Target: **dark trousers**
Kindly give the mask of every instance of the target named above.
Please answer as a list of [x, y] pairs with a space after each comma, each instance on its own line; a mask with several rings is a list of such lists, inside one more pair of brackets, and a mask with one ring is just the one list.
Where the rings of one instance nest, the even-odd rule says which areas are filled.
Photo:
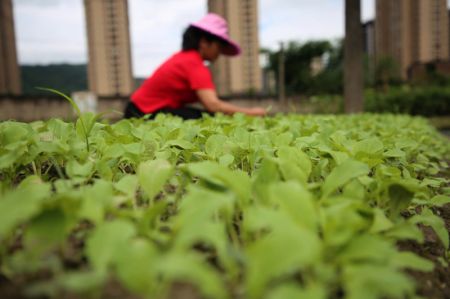
[[[154, 119], [158, 113], [168, 113], [175, 116], [178, 116], [186, 120], [189, 119], [197, 119], [202, 117], [202, 113], [206, 113], [212, 115], [210, 112], [203, 110], [190, 107], [183, 107], [179, 108], [163, 108], [151, 113], [149, 119]], [[132, 117], [139, 118], [147, 115], [139, 109], [135, 104], [130, 101], [127, 105], [124, 112], [124, 118], [134, 118]]]

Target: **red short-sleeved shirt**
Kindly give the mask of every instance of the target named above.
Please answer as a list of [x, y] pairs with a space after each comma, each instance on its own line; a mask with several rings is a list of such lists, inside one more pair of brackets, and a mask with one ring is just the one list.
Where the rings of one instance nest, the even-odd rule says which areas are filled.
[[205, 65], [201, 57], [197, 51], [193, 50], [177, 52], [165, 62], [132, 94], [131, 99], [134, 104], [144, 113], [151, 113], [159, 109], [168, 107], [173, 108], [179, 108], [185, 104], [195, 102], [199, 100], [195, 91], [201, 89], [213, 89], [215, 88], [210, 71]]

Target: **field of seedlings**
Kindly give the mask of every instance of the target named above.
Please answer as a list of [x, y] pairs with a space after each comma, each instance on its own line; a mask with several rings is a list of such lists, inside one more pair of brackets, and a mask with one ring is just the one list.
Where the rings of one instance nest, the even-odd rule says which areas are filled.
[[194, 299], [198, 298], [231, 299], [322, 299], [447, 298], [450, 293], [449, 253], [450, 197], [450, 143], [423, 119], [406, 116], [366, 114], [347, 116], [278, 115], [273, 117], [255, 118], [242, 115], [207, 117], [201, 120], [187, 121], [161, 114], [154, 120], [124, 120], [111, 124], [99, 121], [95, 115], [86, 113], [73, 122], [54, 119], [29, 123], [6, 121], [0, 123], [0, 298], [119, 298]]

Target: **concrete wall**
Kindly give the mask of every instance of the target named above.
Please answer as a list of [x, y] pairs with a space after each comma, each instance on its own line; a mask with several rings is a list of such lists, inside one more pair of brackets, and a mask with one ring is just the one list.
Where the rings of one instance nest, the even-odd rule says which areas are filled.
[[[72, 119], [76, 117], [72, 107], [68, 101], [60, 97], [54, 96], [9, 96], [5, 95], [0, 97], [0, 121], [12, 119], [26, 122], [38, 120], [43, 120], [51, 118], [55, 118]], [[113, 111], [123, 112], [124, 107], [128, 100], [129, 99], [124, 97], [122, 98], [99, 98], [97, 104], [98, 112], [108, 112], [104, 117], [111, 119], [120, 119], [122, 115]]]
[[[53, 118], [74, 119], [76, 116], [69, 102], [62, 98], [57, 96], [18, 96], [0, 95], [0, 121], [13, 119], [19, 121], [30, 122], [28, 121], [43, 120]], [[282, 105], [275, 99], [270, 97], [264, 98], [243, 98], [225, 99], [229, 102], [244, 107], [249, 107], [258, 106], [266, 108], [270, 107], [270, 114], [274, 114], [279, 112], [300, 113], [314, 113], [314, 107], [307, 104], [300, 98], [292, 98], [287, 100], [287, 105]], [[124, 108], [128, 101], [128, 97], [99, 97], [97, 104], [97, 112], [106, 112], [104, 117], [113, 121], [121, 118]], [[196, 106], [201, 107], [198, 103]]]

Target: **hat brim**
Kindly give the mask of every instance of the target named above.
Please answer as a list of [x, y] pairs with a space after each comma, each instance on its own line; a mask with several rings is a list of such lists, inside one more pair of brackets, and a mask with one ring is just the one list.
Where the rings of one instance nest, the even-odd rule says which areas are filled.
[[220, 35], [198, 24], [193, 23], [189, 25], [197, 28], [215, 36], [221, 40], [226, 44], [222, 48], [221, 53], [228, 56], [236, 56], [241, 54], [241, 49], [240, 47], [236, 42], [225, 36]]

